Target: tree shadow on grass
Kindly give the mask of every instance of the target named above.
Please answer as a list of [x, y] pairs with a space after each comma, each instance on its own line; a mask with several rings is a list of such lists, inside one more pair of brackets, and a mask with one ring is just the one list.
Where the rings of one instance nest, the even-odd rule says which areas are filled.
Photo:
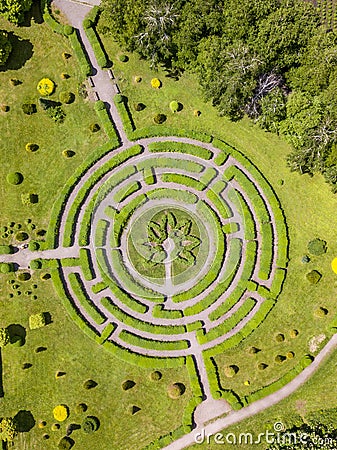
[[10, 41], [12, 45], [12, 51], [9, 58], [4, 66], [0, 66], [0, 72], [3, 72], [7, 70], [17, 70], [23, 67], [28, 60], [32, 57], [33, 53], [33, 46], [31, 42], [27, 39], [23, 39], [12, 32], [8, 34]]
[[35, 425], [35, 420], [31, 412], [25, 410], [21, 410], [15, 415], [14, 419], [16, 423], [18, 432], [29, 432]]
[[30, 10], [30, 11], [25, 13], [24, 21], [18, 26], [22, 27], [30, 27], [32, 23], [42, 24], [43, 23], [43, 19], [40, 6], [40, 2], [33, 2], [32, 6]]
[[7, 327], [7, 328], [9, 335], [11, 345], [15, 343], [19, 340], [21, 340], [24, 345], [26, 336], [26, 330], [22, 325], [18, 324], [12, 324]]

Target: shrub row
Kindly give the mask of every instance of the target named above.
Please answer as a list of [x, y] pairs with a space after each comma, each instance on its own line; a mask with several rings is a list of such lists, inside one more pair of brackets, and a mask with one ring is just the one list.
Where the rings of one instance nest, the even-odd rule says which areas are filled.
[[231, 316], [205, 334], [203, 330], [200, 330], [197, 334], [199, 343], [202, 344], [209, 342], [227, 333], [235, 327], [252, 311], [256, 304], [256, 300], [251, 298], [247, 298], [244, 303], [240, 306], [238, 310], [234, 312]]
[[111, 223], [103, 219], [99, 219], [96, 226], [95, 241], [95, 246], [98, 247], [103, 247], [106, 245], [107, 241], [107, 237], [108, 231], [110, 224]]
[[217, 171], [213, 168], [208, 167], [205, 171], [200, 178], [200, 182], [206, 186], [206, 187], [215, 179], [217, 175]]
[[87, 295], [86, 291], [80, 276], [78, 273], [70, 273], [69, 278], [70, 284], [80, 304], [86, 312], [96, 323], [100, 325], [106, 321], [106, 317], [102, 313], [91, 300]]
[[229, 206], [225, 200], [218, 194], [213, 191], [215, 190], [208, 190], [206, 194], [208, 199], [210, 200], [217, 210], [219, 214], [223, 219], [227, 219], [231, 217], [232, 216], [232, 212]]
[[157, 450], [165, 447], [171, 443], [175, 441], [187, 433], [186, 432], [183, 426], [180, 426], [179, 428], [171, 432], [167, 435], [159, 437], [156, 441], [151, 442], [150, 444], [143, 448], [143, 450]]
[[197, 396], [199, 397], [194, 397], [189, 401], [184, 410], [182, 419], [182, 423], [184, 428], [187, 432], [192, 430], [194, 427], [194, 413], [198, 405], [202, 403], [203, 399], [202, 396]]
[[129, 108], [128, 106], [128, 102], [127, 97], [121, 95], [117, 96], [117, 94], [114, 98], [114, 102], [118, 112], [122, 120], [123, 124], [127, 137], [131, 140], [135, 140], [133, 139], [132, 139], [132, 135], [135, 129], [135, 125]]
[[203, 190], [206, 186], [199, 181], [186, 175], [175, 173], [164, 173], [160, 176], [163, 182], [174, 183], [180, 184], [185, 186], [199, 191]]
[[[98, 36], [94, 27], [94, 23], [92, 22], [90, 23], [93, 25], [88, 28], [85, 28], [85, 32], [90, 43], [92, 47], [97, 60], [97, 62], [100, 68], [105, 68], [109, 67], [109, 60], [106, 54], [102, 44]], [[89, 20], [91, 19], [86, 19]]]
[[82, 75], [86, 78], [91, 75], [92, 75], [92, 68], [90, 63], [84, 50], [80, 41], [76, 29], [73, 33], [68, 36], [70, 42], [74, 52], [78, 60], [82, 74]]
[[200, 173], [204, 170], [204, 166], [196, 162], [185, 159], [181, 160], [173, 157], [168, 157], [162, 156], [160, 158], [154, 157], [142, 160], [136, 165], [139, 171], [144, 169], [151, 168], [161, 168], [182, 169], [187, 172]]
[[204, 216], [207, 221], [214, 221], [216, 229], [216, 240], [215, 240], [218, 244], [216, 252], [210, 269], [208, 272], [195, 286], [188, 290], [179, 294], [173, 296], [172, 299], [175, 302], [181, 302], [195, 297], [201, 293], [211, 285], [218, 276], [222, 266], [224, 258], [225, 248], [224, 236], [220, 224], [219, 219], [213, 211], [209, 207], [205, 202], [199, 201], [197, 204], [197, 210], [203, 218]]
[[145, 184], [150, 185], [152, 185], [156, 183], [156, 176], [155, 171], [153, 167], [148, 167], [143, 170], [143, 176]]
[[82, 314], [77, 307], [73, 302], [69, 301], [70, 295], [63, 282], [63, 275], [60, 269], [51, 272], [52, 280], [58, 295], [61, 299], [66, 310], [72, 320], [88, 335], [93, 339], [96, 339], [97, 335], [97, 331], [93, 329], [86, 319]]
[[275, 272], [274, 277], [270, 291], [272, 297], [275, 298], [279, 295], [282, 290], [283, 285], [286, 275], [286, 269], [278, 268], [277, 268]]
[[194, 397], [202, 397], [203, 394], [199, 378], [199, 373], [197, 367], [196, 362], [193, 356], [187, 356], [186, 359], [186, 368], [188, 372], [189, 376], [190, 384]]
[[97, 202], [98, 197], [98, 193], [96, 192], [90, 201], [85, 209], [80, 226], [80, 228], [78, 238], [78, 242], [80, 246], [85, 246], [89, 245], [90, 241], [90, 235], [92, 222], [92, 218]]
[[194, 204], [198, 202], [198, 197], [194, 194], [188, 191], [172, 189], [168, 188], [159, 188], [154, 190], [146, 192], [147, 199], [159, 199], [168, 198], [182, 202], [190, 204]]
[[239, 224], [234, 222], [230, 222], [222, 226], [223, 233], [226, 234], [232, 234], [237, 232], [240, 230], [240, 226]]
[[290, 370], [284, 375], [276, 381], [260, 389], [245, 397], [246, 404], [252, 403], [273, 393], [279, 390], [290, 382], [306, 368], [314, 359], [314, 357], [310, 355], [305, 355], [300, 361], [297, 365]]
[[103, 347], [119, 358], [129, 363], [134, 365], [152, 369], [154, 366], [158, 369], [163, 368], [171, 368], [182, 367], [185, 363], [185, 357], [172, 357], [166, 358], [156, 357], [152, 357], [138, 354], [128, 350], [123, 347], [121, 347], [116, 343], [108, 340], [103, 343]]
[[41, 9], [43, 17], [44, 22], [55, 32], [62, 35], [66, 35], [65, 34], [64, 26], [55, 20], [50, 11], [50, 5], [51, 1], [49, 0], [41, 0]]
[[244, 229], [245, 233], [245, 239], [252, 240], [256, 238], [256, 227], [254, 219], [251, 211], [244, 198], [240, 192], [235, 189], [230, 189], [228, 192], [228, 199], [234, 204], [237, 209], [243, 220]]
[[96, 25], [100, 15], [101, 9], [100, 7], [96, 5], [97, 6], [93, 6], [86, 16], [85, 19], [88, 19], [92, 24], [94, 26]]
[[205, 366], [208, 378], [211, 393], [213, 397], [213, 398], [218, 399], [221, 397], [221, 389], [217, 367], [217, 366], [214, 361], [213, 358], [209, 358], [205, 356], [205, 352], [203, 352]]
[[[223, 151], [222, 151], [214, 158], [214, 163], [219, 166], [221, 166], [227, 161], [229, 154]], [[214, 145], [214, 142], [213, 143]]]
[[184, 334], [186, 330], [183, 325], [174, 325], [166, 326], [156, 325], [146, 321], [136, 319], [120, 309], [109, 297], [105, 297], [101, 299], [101, 304], [118, 320], [124, 324], [129, 326], [137, 330], [143, 331], [157, 335], [175, 335]]
[[138, 155], [142, 150], [141, 146], [135, 145], [115, 155], [97, 169], [84, 184], [80, 189], [70, 208], [67, 221], [65, 226], [65, 230], [63, 244], [65, 247], [70, 246], [73, 244], [75, 234], [74, 230], [77, 224], [77, 219], [81, 208], [90, 192], [97, 183], [99, 181], [108, 173], [125, 161], [134, 156]]
[[109, 142], [107, 142], [90, 154], [90, 155], [86, 160], [76, 171], [74, 175], [70, 177], [53, 206], [52, 212], [46, 236], [46, 247], [51, 248], [57, 247], [59, 236], [59, 228], [64, 208], [74, 188], [85, 172], [104, 156], [119, 146], [119, 144], [114, 146]]
[[261, 244], [260, 261], [260, 265], [258, 277], [263, 280], [269, 279], [273, 261], [273, 247], [274, 241], [272, 224], [268, 223], [262, 223], [261, 228], [261, 234], [262, 240]]
[[90, 281], [95, 279], [96, 277], [93, 267], [90, 250], [88, 249], [81, 248], [79, 252], [80, 252], [80, 257], [79, 257], [82, 270], [82, 272], [86, 281]]
[[149, 349], [161, 351], [168, 351], [181, 350], [188, 349], [189, 345], [188, 341], [184, 340], [168, 341], [160, 341], [143, 337], [130, 332], [129, 331], [123, 330], [119, 335], [120, 339], [129, 344], [146, 349]]
[[188, 332], [191, 332], [203, 327], [204, 326], [204, 322], [200, 320], [197, 320], [197, 321], [190, 323], [186, 324], [186, 328]]
[[182, 311], [178, 310], [167, 310], [165, 309], [165, 305], [161, 304], [157, 304], [159, 305], [154, 305], [152, 312], [153, 317], [157, 318], [170, 319], [178, 319], [183, 317], [183, 315]]
[[[225, 266], [225, 270], [221, 278], [213, 290], [200, 301], [192, 306], [186, 308], [184, 312], [185, 315], [188, 316], [197, 314], [205, 310], [210, 306], [227, 290], [229, 286], [232, 282], [235, 276], [241, 260], [242, 248], [242, 241], [236, 238], [230, 240], [229, 247], [226, 253], [229, 255]], [[228, 298], [225, 303], [228, 304]]]
[[121, 188], [115, 193], [113, 198], [116, 203], [120, 203], [122, 202], [128, 197], [142, 188], [141, 184], [137, 181], [135, 181], [128, 184]]
[[106, 327], [105, 327], [100, 336], [97, 336], [95, 340], [101, 345], [108, 339], [117, 327], [117, 325], [111, 322], [110, 321]]
[[160, 142], [150, 143], [148, 146], [149, 151], [153, 153], [162, 152], [170, 152], [174, 153], [177, 152], [192, 155], [202, 159], [209, 160], [211, 159], [213, 155], [211, 151], [202, 147], [193, 144], [185, 143], [174, 141], [158, 141]]
[[102, 125], [105, 132], [109, 139], [113, 144], [118, 143], [120, 143], [120, 139], [114, 123], [110, 116], [109, 112], [108, 112], [106, 104], [101, 100], [99, 100], [95, 102], [95, 110], [98, 117]]
[[107, 288], [108, 288], [108, 284], [104, 281], [102, 281], [92, 286], [92, 291], [95, 295], [96, 294], [100, 292], [101, 292]]
[[69, 258], [62, 258], [60, 261], [61, 266], [64, 267], [76, 267], [80, 266], [80, 262], [79, 258], [71, 257], [67, 257]]
[[126, 180], [137, 172], [137, 170], [135, 166], [131, 165], [127, 165], [120, 170], [112, 176], [101, 186], [99, 190], [97, 202], [99, 203], [119, 184]]
[[213, 140], [211, 136], [201, 132], [189, 130], [182, 129], [170, 128], [162, 126], [152, 126], [150, 127], [146, 127], [139, 129], [135, 130], [129, 138], [134, 141], [144, 138], [157, 137], [169, 136], [180, 137], [184, 137], [194, 139], [205, 143], [209, 143]]
[[13, 254], [14, 252], [14, 248], [10, 245], [0, 245], [0, 254], [4, 255], [7, 254]]
[[114, 223], [113, 232], [111, 235], [112, 239], [111, 243], [112, 247], [120, 247], [120, 238], [129, 218], [134, 211], [136, 209], [148, 200], [145, 194], [141, 194], [132, 200], [121, 209], [118, 213], [114, 215]]

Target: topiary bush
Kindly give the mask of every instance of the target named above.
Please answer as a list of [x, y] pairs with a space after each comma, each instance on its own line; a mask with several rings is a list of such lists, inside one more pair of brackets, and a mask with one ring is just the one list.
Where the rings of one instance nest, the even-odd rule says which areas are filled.
[[162, 85], [161, 81], [157, 78], [153, 78], [151, 81], [151, 86], [156, 89], [159, 89]]
[[82, 427], [83, 431], [86, 433], [92, 433], [98, 430], [100, 426], [100, 422], [98, 418], [94, 416], [87, 416], [83, 422]]
[[89, 127], [90, 131], [94, 133], [99, 131], [101, 129], [99, 124], [95, 123], [91, 123]]
[[84, 381], [83, 387], [88, 390], [95, 388], [98, 384], [98, 383], [91, 379]]
[[144, 110], [145, 109], [145, 105], [142, 103], [134, 103], [134, 107], [135, 111], [139, 112], [140, 111]]
[[88, 29], [93, 27], [94, 24], [93, 23], [91, 19], [87, 18], [85, 18], [83, 22], [83, 25], [84, 29]]
[[62, 422], [66, 420], [69, 416], [69, 409], [67, 405], [61, 404], [59, 405], [57, 405], [53, 410], [53, 415], [56, 421], [57, 420], [58, 422]]
[[175, 383], [169, 386], [168, 385], [167, 392], [169, 397], [173, 399], [177, 399], [178, 398], [184, 394], [186, 389], [184, 384], [180, 383]]
[[226, 367], [225, 366], [224, 372], [225, 376], [229, 378], [233, 377], [234, 376], [238, 373], [239, 369], [239, 367], [235, 365], [231, 365]]
[[63, 152], [62, 150], [62, 155], [67, 159], [74, 157], [76, 153], [72, 150], [64, 150]]
[[59, 95], [59, 99], [62, 103], [69, 104], [73, 103], [75, 100], [75, 94], [71, 92], [67, 91], [61, 91]]
[[69, 36], [74, 33], [74, 28], [72, 26], [68, 25], [64, 25], [63, 30], [63, 31], [66, 36]]
[[309, 283], [313, 284], [317, 284], [320, 280], [322, 276], [317, 270], [312, 270], [312, 271], [306, 274], [306, 277], [309, 282]]
[[154, 115], [154, 119], [153, 119], [156, 124], [161, 124], [165, 122], [166, 120], [166, 116], [163, 114], [159, 114], [161, 113]]
[[265, 370], [268, 366], [267, 364], [263, 363], [259, 363], [257, 367], [258, 367], [259, 370]]
[[22, 272], [18, 273], [17, 277], [19, 281], [27, 281], [31, 279], [31, 274], [28, 272]]
[[324, 318], [328, 313], [328, 309], [327, 309], [323, 307], [319, 307], [314, 311], [314, 315], [319, 318]]
[[277, 355], [275, 358], [275, 362], [280, 364], [281, 363], [282, 363], [287, 359], [286, 356], [282, 355]]
[[256, 347], [253, 346], [249, 348], [248, 351], [249, 354], [254, 355], [260, 352], [262, 350]]
[[36, 260], [32, 260], [29, 265], [29, 268], [33, 270], [37, 270], [41, 268], [42, 267], [42, 263], [40, 259], [34, 259]]
[[88, 408], [86, 404], [84, 403], [80, 403], [75, 406], [75, 412], [76, 414], [80, 414], [86, 411], [87, 411]]
[[3, 112], [7, 112], [11, 109], [10, 108], [9, 106], [5, 104], [1, 104], [0, 106], [0, 110]]
[[44, 273], [40, 275], [40, 279], [44, 281], [49, 280], [51, 277], [50, 273]]
[[119, 60], [122, 62], [127, 62], [129, 59], [127, 55], [123, 54], [119, 56]]
[[29, 103], [26, 103], [22, 104], [22, 109], [23, 113], [27, 115], [31, 115], [37, 112], [37, 109], [35, 104]]
[[323, 254], [327, 251], [327, 242], [321, 239], [317, 238], [308, 243], [308, 251], [312, 254], [316, 256], [319, 256]]
[[154, 371], [149, 374], [149, 377], [151, 381], [159, 381], [162, 377], [162, 376], [161, 372], [157, 371]]
[[46, 314], [42, 312], [43, 313], [34, 314], [29, 317], [29, 327], [31, 330], [41, 328], [47, 325], [47, 321]]
[[3, 348], [9, 343], [10, 339], [9, 333], [7, 329], [8, 328], [0, 328], [0, 349]]
[[22, 242], [28, 239], [29, 237], [29, 236], [26, 232], [22, 231], [21, 231], [17, 233], [16, 232], [15, 238], [17, 241]]
[[49, 96], [54, 92], [55, 88], [55, 84], [51, 79], [47, 78], [44, 78], [40, 80], [37, 86], [37, 89], [39, 93], [43, 96]]
[[201, 111], [199, 110], [195, 110], [194, 109], [193, 114], [195, 117], [199, 117], [201, 115]]
[[123, 382], [121, 388], [122, 386], [122, 390], [125, 391], [132, 389], [136, 384], [133, 380], [127, 380]]
[[31, 251], [35, 251], [39, 250], [40, 246], [40, 244], [36, 241], [30, 241], [28, 245], [28, 249]]
[[29, 193], [24, 193], [26, 194], [21, 194], [21, 200], [23, 205], [29, 206], [38, 203], [38, 196], [37, 194]]
[[310, 257], [308, 255], [304, 255], [302, 258], [302, 263], [306, 264], [310, 262]]
[[285, 339], [285, 338], [284, 334], [280, 333], [275, 336], [275, 340], [280, 343], [281, 341], [282, 343]]
[[53, 425], [52, 423], [51, 430], [54, 431], [58, 431], [60, 428], [60, 424], [56, 423], [54, 423]]
[[9, 254], [13, 254], [14, 252], [14, 250], [12, 246], [10, 245], [0, 245], [0, 254], [4, 255], [7, 254], [7, 255]]
[[25, 149], [29, 152], [34, 152], [38, 150], [39, 149], [39, 145], [38, 145], [34, 143], [27, 143], [25, 147]]
[[22, 174], [19, 172], [12, 172], [7, 175], [6, 179], [8, 183], [14, 185], [18, 185], [22, 183], [24, 178]]
[[169, 105], [170, 109], [173, 112], [171, 113], [175, 113], [178, 112], [179, 108], [179, 104], [178, 102], [174, 100], [175, 101], [171, 101]]
[[58, 449], [61, 450], [69, 450], [74, 446], [75, 442], [75, 441], [68, 436], [64, 436], [59, 442], [58, 445]]
[[14, 271], [14, 267], [12, 263], [1, 263], [0, 266], [0, 272], [4, 274], [6, 274]]
[[124, 102], [124, 98], [122, 94], [116, 94], [114, 98], [114, 102], [117, 103], [122, 103]]
[[140, 83], [142, 81], [142, 77], [140, 76], [136, 76], [135, 75], [134, 80], [136, 83]]
[[291, 329], [293, 330], [290, 330], [289, 334], [291, 338], [296, 338], [298, 336], [299, 332], [299, 331], [295, 329]]
[[288, 351], [290, 352], [287, 352], [286, 356], [289, 360], [290, 359], [294, 358], [295, 354], [293, 351]]

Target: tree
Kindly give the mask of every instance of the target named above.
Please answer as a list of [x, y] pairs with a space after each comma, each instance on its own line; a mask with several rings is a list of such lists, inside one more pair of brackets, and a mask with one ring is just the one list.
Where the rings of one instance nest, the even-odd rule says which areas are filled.
[[2, 348], [6, 346], [9, 342], [9, 334], [7, 329], [5, 328], [0, 328], [0, 348]]
[[32, 0], [0, 0], [0, 14], [7, 18], [11, 22], [15, 24], [23, 23], [24, 18], [24, 13], [30, 10], [32, 4]]
[[268, 131], [275, 132], [279, 131], [280, 122], [285, 119], [286, 115], [286, 97], [283, 91], [278, 86], [270, 92], [261, 99], [259, 106], [260, 107], [259, 114], [257, 119], [257, 123], [264, 129]]
[[7, 442], [12, 442], [17, 434], [17, 427], [15, 422], [12, 418], [8, 417], [10, 418], [3, 418], [0, 422], [0, 440]]
[[12, 50], [12, 45], [8, 37], [8, 33], [4, 30], [0, 30], [0, 65], [4, 65], [6, 62]]

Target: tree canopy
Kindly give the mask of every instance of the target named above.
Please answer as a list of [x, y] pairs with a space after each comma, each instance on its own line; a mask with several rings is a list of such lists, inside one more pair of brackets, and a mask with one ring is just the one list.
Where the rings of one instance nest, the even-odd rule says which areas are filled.
[[8, 34], [5, 30], [0, 30], [0, 65], [4, 65], [6, 62], [12, 50], [12, 45], [9, 39]]
[[32, 4], [32, 0], [0, 0], [0, 14], [7, 18], [11, 22], [15, 24], [19, 24], [23, 22], [24, 18], [24, 13], [30, 10]]
[[299, 0], [219, 0], [153, 0], [149, 2], [138, 0], [103, 0], [102, 5], [104, 10], [99, 23], [100, 30], [113, 38], [128, 50], [137, 52], [155, 67], [162, 66], [174, 72], [190, 71], [196, 74], [206, 99], [216, 106], [220, 114], [236, 120], [246, 114], [266, 130], [283, 134], [294, 148], [287, 161], [291, 169], [304, 173], [321, 172], [337, 193], [337, 36], [334, 31], [325, 29], [321, 24], [318, 9], [310, 2]]

